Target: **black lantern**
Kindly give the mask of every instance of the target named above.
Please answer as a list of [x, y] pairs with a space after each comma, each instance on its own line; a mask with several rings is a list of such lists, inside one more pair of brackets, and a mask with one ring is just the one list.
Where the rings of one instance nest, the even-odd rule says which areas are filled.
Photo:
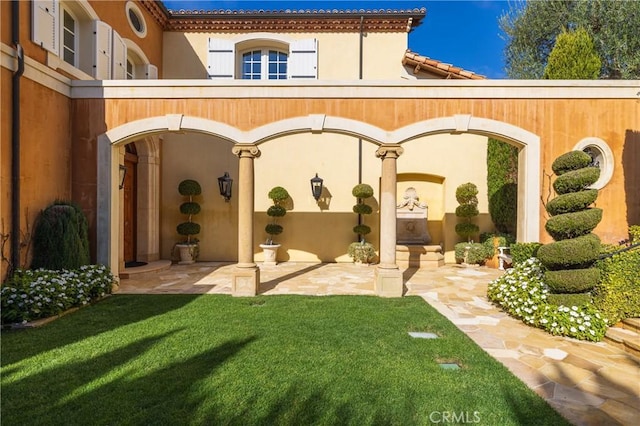
[[226, 171], [223, 176], [218, 178], [218, 180], [220, 195], [224, 197], [226, 203], [231, 199], [232, 193], [232, 186], [233, 180]]
[[319, 177], [317, 173], [316, 173], [315, 177], [310, 180], [312, 194], [316, 201], [318, 201], [321, 196], [323, 188], [323, 179]]
[[126, 166], [122, 165], [119, 165], [119, 177], [120, 179], [119, 188], [121, 191], [124, 187], [125, 183], [125, 179], [127, 170]]

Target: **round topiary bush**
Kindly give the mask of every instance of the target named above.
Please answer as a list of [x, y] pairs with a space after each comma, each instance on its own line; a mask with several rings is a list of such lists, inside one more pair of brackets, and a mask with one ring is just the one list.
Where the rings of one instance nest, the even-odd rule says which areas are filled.
[[371, 232], [371, 228], [369, 226], [362, 224], [361, 224], [353, 227], [353, 232], [359, 235], [367, 235]]
[[460, 205], [457, 207], [455, 212], [456, 216], [462, 219], [455, 227], [455, 232], [461, 237], [471, 241], [471, 237], [479, 232], [479, 227], [471, 221], [472, 219], [479, 214], [478, 207], [477, 209], [478, 201], [477, 197], [478, 191], [477, 187], [475, 184], [468, 182], [457, 187], [456, 192], [456, 199]]
[[552, 170], [558, 177], [568, 172], [584, 168], [590, 165], [592, 159], [590, 155], [583, 151], [574, 150], [566, 153], [556, 158], [552, 164]]
[[368, 205], [363, 203], [360, 203], [353, 206], [353, 212], [360, 215], [368, 215], [372, 213], [372, 207]]
[[579, 267], [583, 267], [590, 264], [597, 259], [600, 253], [601, 242], [598, 236], [594, 234], [589, 234], [577, 238], [558, 241], [543, 245], [538, 249], [537, 256], [545, 267], [550, 270], [569, 269], [574, 269]]
[[352, 190], [352, 195], [357, 198], [360, 199], [365, 199], [369, 198], [373, 196], [374, 192], [373, 188], [370, 185], [362, 183], [355, 186]]
[[202, 190], [200, 185], [197, 181], [190, 179], [181, 181], [178, 188], [180, 195], [187, 196], [196, 196], [201, 194]]
[[600, 175], [600, 169], [596, 167], [587, 167], [573, 171], [568, 172], [560, 176], [554, 181], [553, 186], [554, 190], [560, 195], [584, 190], [597, 181]]
[[571, 269], [552, 271], [546, 271], [544, 275], [544, 281], [553, 293], [581, 293], [586, 292], [592, 289], [595, 283], [599, 282], [600, 276], [600, 271], [596, 268], [587, 268], [585, 269]]

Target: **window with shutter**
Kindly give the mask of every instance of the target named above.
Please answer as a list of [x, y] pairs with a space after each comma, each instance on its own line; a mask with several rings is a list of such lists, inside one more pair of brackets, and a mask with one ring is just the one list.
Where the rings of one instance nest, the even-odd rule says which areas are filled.
[[58, 15], [59, 11], [59, 4], [58, 0], [34, 0], [32, 3], [32, 41], [47, 50], [59, 56], [59, 46], [58, 37], [59, 19]]
[[208, 48], [207, 65], [208, 75], [210, 79], [233, 79], [235, 76], [235, 45], [231, 40], [210, 38]]
[[97, 21], [93, 21], [93, 44], [94, 48], [93, 57], [93, 77], [99, 80], [106, 80], [111, 78], [112, 36], [112, 28], [104, 22], [95, 20]]
[[63, 8], [62, 13], [62, 24], [63, 28], [62, 33], [62, 57], [64, 61], [76, 67], [78, 62], [77, 54], [78, 50], [78, 24], [77, 20], [70, 12]]
[[305, 39], [295, 41], [290, 44], [290, 48], [288, 72], [288, 78], [293, 79], [318, 79], [317, 68], [317, 39]]
[[115, 30], [112, 33], [112, 52], [113, 56], [112, 67], [112, 79], [127, 79], [127, 49], [123, 39]]

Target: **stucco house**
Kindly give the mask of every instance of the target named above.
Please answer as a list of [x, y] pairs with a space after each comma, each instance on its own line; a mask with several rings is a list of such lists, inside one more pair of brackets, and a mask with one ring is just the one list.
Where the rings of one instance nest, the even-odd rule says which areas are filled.
[[[428, 208], [428, 230], [434, 244], [442, 246], [446, 262], [453, 262], [453, 246], [461, 240], [455, 233], [456, 186], [471, 181], [479, 187], [480, 230], [493, 231], [487, 204], [486, 138], [496, 138], [519, 148], [517, 240], [548, 242], [542, 200], [548, 192], [551, 163], [558, 155], [573, 149], [589, 149], [602, 169], [598, 202], [605, 216], [595, 231], [606, 243], [626, 239], [628, 226], [640, 223], [640, 81], [539, 81], [493, 80], [428, 57], [428, 52], [408, 52], [408, 34], [426, 18], [426, 10], [208, 11], [168, 11], [160, 1], [44, 1], [0, 2], [2, 71], [1, 188], [2, 234], [8, 237], [2, 256], [16, 264], [28, 264], [28, 252], [21, 245], [41, 210], [58, 198], [78, 201], [89, 219], [92, 258], [119, 273], [128, 261], [154, 262], [173, 258], [182, 199], [176, 188], [183, 179], [196, 179], [202, 186], [200, 222], [200, 260], [237, 262], [234, 294], [255, 294], [267, 220], [268, 190], [283, 185], [291, 195], [291, 209], [284, 220], [279, 261], [348, 262], [347, 247], [354, 239], [353, 186], [363, 181], [374, 188], [373, 213], [367, 220], [373, 231], [368, 237], [380, 253], [376, 276], [379, 294], [394, 295], [403, 284], [397, 258], [396, 209], [406, 188], [414, 188]], [[234, 180], [229, 201], [220, 195], [217, 179], [227, 173]], [[310, 191], [310, 179], [317, 175], [323, 179], [323, 192], [317, 200]], [[8, 263], [3, 261], [1, 275], [5, 277]]]

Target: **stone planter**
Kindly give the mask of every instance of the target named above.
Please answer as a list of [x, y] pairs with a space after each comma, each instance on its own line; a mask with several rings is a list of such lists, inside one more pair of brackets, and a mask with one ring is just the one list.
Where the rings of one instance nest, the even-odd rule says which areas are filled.
[[177, 263], [182, 265], [191, 264], [195, 263], [198, 255], [199, 249], [198, 245], [193, 243], [187, 244], [189, 243], [180, 243], [175, 245], [178, 248], [180, 256], [180, 261]]
[[264, 259], [263, 263], [264, 265], [275, 266], [277, 263], [277, 250], [282, 245], [278, 244], [260, 244], [260, 246], [263, 250], [264, 255]]

